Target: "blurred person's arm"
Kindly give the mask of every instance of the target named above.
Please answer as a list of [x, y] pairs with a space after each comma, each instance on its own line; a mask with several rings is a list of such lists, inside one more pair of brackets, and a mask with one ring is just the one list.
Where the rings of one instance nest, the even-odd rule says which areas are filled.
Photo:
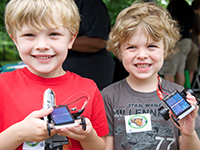
[[100, 38], [91, 38], [84, 36], [79, 36], [81, 37], [77, 37], [72, 47], [73, 50], [75, 51], [89, 53], [93, 53], [97, 52], [102, 49], [106, 46], [106, 41]]

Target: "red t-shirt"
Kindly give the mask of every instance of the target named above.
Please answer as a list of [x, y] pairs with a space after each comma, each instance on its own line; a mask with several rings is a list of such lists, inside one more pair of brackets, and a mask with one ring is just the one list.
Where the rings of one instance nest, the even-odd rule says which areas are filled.
[[[51, 78], [44, 78], [31, 73], [26, 67], [22, 69], [18, 69], [12, 72], [4, 73], [0, 74], [0, 122], [0, 133], [6, 129], [10, 126], [22, 120], [33, 111], [43, 109], [43, 96], [44, 92], [47, 88], [51, 88], [55, 92], [56, 98], [56, 105], [60, 105], [69, 104], [73, 101], [81, 97], [86, 97], [85, 94], [90, 98], [86, 108], [82, 115], [87, 118], [89, 118], [99, 137], [104, 136], [108, 134], [108, 129], [106, 116], [104, 107], [104, 103], [99, 90], [96, 85], [92, 80], [80, 77], [76, 74], [72, 73], [68, 71], [65, 75], [59, 77]], [[68, 149], [82, 149], [79, 142], [73, 139], [69, 139], [69, 144], [64, 146]], [[83, 104], [81, 100], [67, 106], [70, 108], [76, 107], [81, 108]], [[22, 144], [18, 149], [18, 150], [22, 150]]]

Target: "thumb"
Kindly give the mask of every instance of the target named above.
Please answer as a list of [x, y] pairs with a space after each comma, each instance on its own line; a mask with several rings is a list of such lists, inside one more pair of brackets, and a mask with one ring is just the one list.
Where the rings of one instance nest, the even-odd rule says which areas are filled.
[[36, 111], [35, 111], [32, 113], [30, 115], [35, 118], [43, 118], [44, 116], [48, 116], [51, 112], [52, 114], [53, 108], [54, 107], [50, 107], [50, 108], [40, 110]]
[[43, 112], [44, 116], [46, 116], [50, 114], [51, 112], [52, 114], [53, 108], [54, 107], [49, 107], [51, 108], [44, 109]]

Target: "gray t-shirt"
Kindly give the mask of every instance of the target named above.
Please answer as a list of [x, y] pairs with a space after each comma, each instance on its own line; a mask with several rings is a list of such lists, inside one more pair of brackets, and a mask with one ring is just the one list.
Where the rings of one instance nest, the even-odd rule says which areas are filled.
[[[140, 92], [133, 90], [128, 84], [125, 79], [124, 79], [105, 88], [102, 92], [103, 99], [104, 99], [108, 122], [109, 128], [109, 135], [114, 136], [114, 150], [170, 150], [174, 150], [179, 149], [178, 142], [178, 137], [181, 133], [179, 131], [171, 120], [165, 121], [159, 113], [158, 110], [162, 105], [166, 108], [166, 104], [162, 101], [159, 98], [156, 91], [148, 93]], [[139, 132], [131, 133], [126, 133], [125, 120], [125, 116], [128, 115], [143, 114], [147, 114], [145, 113], [150, 113], [152, 130], [148, 131]], [[170, 93], [176, 89], [180, 92], [183, 90], [183, 87], [169, 81], [162, 79], [162, 88], [165, 93]], [[198, 117], [196, 120], [196, 124], [198, 123], [198, 126], [196, 125], [196, 128], [200, 127], [200, 120]]]

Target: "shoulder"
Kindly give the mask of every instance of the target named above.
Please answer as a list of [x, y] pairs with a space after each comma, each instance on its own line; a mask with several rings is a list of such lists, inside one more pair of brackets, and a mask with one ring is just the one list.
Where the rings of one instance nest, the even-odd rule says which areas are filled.
[[119, 81], [108, 86], [104, 88], [101, 92], [103, 99], [107, 99], [110, 98], [112, 99], [118, 95], [120, 94], [124, 95], [122, 94], [125, 93], [129, 90], [126, 89], [128, 88], [127, 85], [128, 87], [126, 80], [124, 79], [120, 81]]
[[22, 77], [20, 75], [21, 69], [17, 69], [11, 72], [5, 72], [0, 74], [0, 82], [4, 82], [2, 81], [6, 82], [11, 81], [17, 78], [18, 78]]
[[121, 80], [110, 85], [106, 87], [102, 90], [102, 93], [106, 92], [107, 91], [113, 92], [111, 91], [115, 92], [119, 91], [121, 89], [125, 86], [126, 86], [126, 80], [124, 79], [122, 80]]
[[179, 85], [175, 83], [173, 83], [169, 81], [162, 78], [161, 77], [162, 81], [162, 86], [163, 90], [170, 93], [171, 92], [176, 89], [177, 90], [180, 92], [184, 89], [184, 87]]

